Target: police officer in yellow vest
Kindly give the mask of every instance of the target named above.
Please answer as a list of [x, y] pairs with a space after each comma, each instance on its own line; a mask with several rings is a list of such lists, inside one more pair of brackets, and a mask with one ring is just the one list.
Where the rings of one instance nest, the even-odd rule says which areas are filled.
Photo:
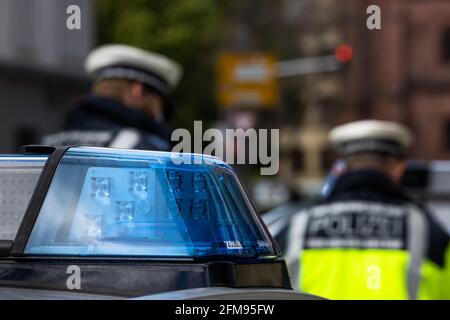
[[289, 266], [293, 286], [299, 290], [332, 299], [450, 299], [450, 260], [449, 235], [434, 219], [424, 207], [407, 197], [398, 187], [405, 168], [405, 155], [412, 141], [412, 135], [405, 126], [391, 122], [367, 120], [354, 122], [337, 127], [330, 132], [329, 139], [345, 162], [346, 170], [337, 180], [332, 190], [323, 201], [309, 206], [292, 216], [286, 231], [286, 256]]

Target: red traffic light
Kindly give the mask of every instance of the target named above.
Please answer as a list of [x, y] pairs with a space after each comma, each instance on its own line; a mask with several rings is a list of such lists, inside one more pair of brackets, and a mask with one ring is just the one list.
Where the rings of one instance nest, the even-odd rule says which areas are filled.
[[346, 44], [342, 44], [336, 48], [335, 53], [336, 60], [340, 62], [341, 63], [347, 63], [352, 60], [353, 55], [353, 51], [352, 47]]

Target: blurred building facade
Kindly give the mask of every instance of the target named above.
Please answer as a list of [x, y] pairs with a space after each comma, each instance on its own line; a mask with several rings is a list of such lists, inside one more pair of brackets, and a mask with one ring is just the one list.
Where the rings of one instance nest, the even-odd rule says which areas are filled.
[[[19, 145], [38, 142], [40, 136], [58, 129], [61, 124], [71, 98], [87, 89], [88, 82], [83, 73], [83, 60], [95, 43], [95, 18], [94, 1], [86, 0], [1, 0], [0, 5], [0, 118], [2, 122], [0, 129], [0, 152], [15, 152]], [[78, 5], [81, 10], [81, 30], [69, 30], [66, 25], [66, 20], [69, 16], [66, 12], [68, 5]]]
[[[348, 71], [345, 92], [345, 109], [339, 116], [337, 122], [370, 117], [400, 121], [410, 126], [415, 134], [417, 140], [410, 156], [422, 159], [446, 159], [450, 157], [450, 1], [436, 0], [417, 0], [373, 1], [347, 0], [346, 6], [347, 36], [354, 49], [354, 58]], [[378, 4], [381, 9], [382, 30], [370, 30], [364, 28], [366, 16], [363, 14], [369, 4]]]

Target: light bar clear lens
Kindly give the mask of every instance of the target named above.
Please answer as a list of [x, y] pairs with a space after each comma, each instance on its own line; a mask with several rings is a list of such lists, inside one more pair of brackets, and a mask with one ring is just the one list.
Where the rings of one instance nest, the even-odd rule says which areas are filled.
[[56, 172], [25, 250], [25, 254], [50, 255], [149, 256], [154, 257], [203, 257], [227, 255], [251, 257], [276, 255], [271, 242], [231, 168], [220, 160], [194, 155], [185, 155], [192, 158], [199, 157], [207, 164], [173, 164], [170, 153], [143, 152], [109, 149], [87, 148], [70, 148], [63, 157]]

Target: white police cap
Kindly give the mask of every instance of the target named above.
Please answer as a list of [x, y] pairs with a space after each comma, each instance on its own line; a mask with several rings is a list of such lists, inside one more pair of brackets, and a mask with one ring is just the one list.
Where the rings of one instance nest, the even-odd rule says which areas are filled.
[[164, 94], [166, 94], [171, 90], [176, 87], [181, 77], [182, 69], [179, 64], [162, 55], [126, 45], [116, 44], [112, 44], [99, 47], [90, 53], [85, 62], [85, 69], [89, 76], [96, 82], [105, 79], [117, 78], [135, 80], [146, 84]]
[[330, 131], [328, 138], [332, 146], [335, 147], [342, 156], [363, 152], [372, 152], [383, 153], [398, 157], [403, 157], [406, 153], [407, 149], [411, 146], [413, 137], [411, 131], [405, 126], [395, 122], [372, 120], [363, 120], [346, 124], [336, 127]]

